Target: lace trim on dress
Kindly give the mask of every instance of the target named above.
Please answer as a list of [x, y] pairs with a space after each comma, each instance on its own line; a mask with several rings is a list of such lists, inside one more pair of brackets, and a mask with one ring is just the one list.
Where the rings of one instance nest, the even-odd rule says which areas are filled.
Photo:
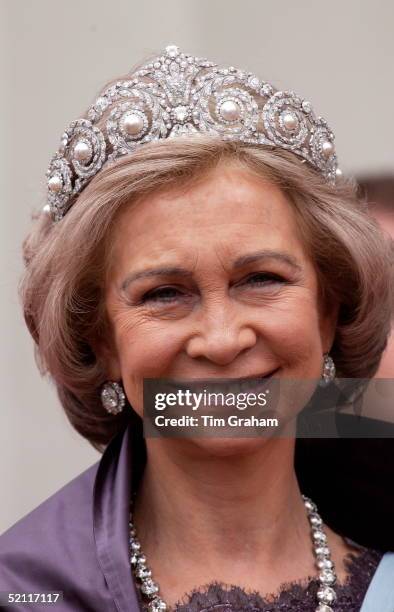
[[[251, 592], [234, 585], [229, 586], [216, 581], [187, 593], [171, 610], [175, 612], [308, 612], [315, 612], [317, 605], [317, 592], [319, 585], [317, 577], [310, 576], [297, 581], [285, 582], [280, 585], [278, 592], [269, 594], [262, 597], [257, 591]], [[347, 572], [346, 581], [336, 583], [337, 601], [332, 605], [334, 612], [359, 612], [364, 597], [373, 575], [384, 553], [380, 551], [359, 546], [361, 553], [349, 552], [344, 559], [344, 565]]]

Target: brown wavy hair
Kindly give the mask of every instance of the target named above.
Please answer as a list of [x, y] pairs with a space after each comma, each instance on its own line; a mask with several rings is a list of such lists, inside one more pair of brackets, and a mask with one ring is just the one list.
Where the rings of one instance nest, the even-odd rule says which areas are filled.
[[393, 242], [388, 240], [368, 213], [368, 204], [358, 196], [355, 182], [343, 179], [335, 186], [328, 185], [314, 169], [290, 152], [242, 143], [225, 141], [213, 136], [195, 135], [144, 144], [132, 154], [101, 170], [81, 193], [61, 222], [53, 223], [49, 215], [43, 211], [33, 214], [33, 226], [23, 245], [25, 272], [20, 283], [20, 294], [25, 320], [35, 343], [35, 359], [42, 374], [47, 374], [56, 386], [59, 398], [73, 427], [101, 452], [110, 440], [131, 419], [139, 419], [130, 406], [117, 416], [109, 415], [102, 406], [99, 395], [101, 385], [108, 379], [104, 361], [94, 349], [97, 342], [111, 339], [111, 330], [104, 303], [104, 293], [109, 265], [113, 232], [122, 231], [116, 219], [123, 208], [158, 190], [173, 189], [201, 180], [207, 172], [222, 163], [236, 162], [254, 174], [277, 185], [286, 195], [295, 212], [306, 247], [315, 265], [323, 308], [329, 308], [332, 303], [339, 303], [338, 325], [331, 353], [337, 368], [337, 375], [346, 378], [369, 378], [376, 372], [389, 335], [393, 305]]

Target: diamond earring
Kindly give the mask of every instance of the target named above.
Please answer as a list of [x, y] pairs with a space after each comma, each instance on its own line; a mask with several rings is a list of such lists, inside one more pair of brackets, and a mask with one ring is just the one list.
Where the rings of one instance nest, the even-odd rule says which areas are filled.
[[321, 386], [327, 386], [330, 382], [334, 380], [336, 374], [336, 370], [334, 362], [330, 355], [326, 352], [323, 356], [323, 366], [320, 383]]
[[104, 408], [111, 414], [116, 414], [120, 413], [123, 409], [125, 405], [126, 399], [123, 387], [121, 383], [111, 381], [107, 381], [107, 382], [103, 384], [101, 392], [101, 401]]

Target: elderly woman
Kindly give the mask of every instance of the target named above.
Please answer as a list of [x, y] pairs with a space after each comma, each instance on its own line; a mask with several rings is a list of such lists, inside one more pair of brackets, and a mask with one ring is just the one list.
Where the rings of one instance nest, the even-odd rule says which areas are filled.
[[[394, 554], [359, 544], [324, 524], [315, 503], [301, 491], [294, 464], [295, 437], [258, 436], [230, 437], [144, 437], [142, 428], [144, 379], [293, 379], [331, 382], [336, 378], [369, 378], [376, 372], [389, 333], [392, 304], [392, 254], [377, 226], [356, 196], [353, 184], [340, 176], [331, 130], [306, 101], [291, 92], [281, 92], [252, 74], [187, 55], [171, 44], [162, 54], [105, 88], [84, 116], [66, 130], [48, 171], [48, 202], [24, 244], [26, 272], [21, 289], [26, 322], [36, 344], [40, 367], [54, 379], [61, 403], [76, 430], [103, 453], [103, 458], [27, 515], [0, 538], [0, 590], [21, 594], [11, 609], [24, 610], [30, 593], [40, 593], [42, 607], [57, 596], [58, 610], [214, 610], [349, 611], [394, 609], [390, 575], [394, 572]], [[304, 403], [291, 408], [300, 414]]]

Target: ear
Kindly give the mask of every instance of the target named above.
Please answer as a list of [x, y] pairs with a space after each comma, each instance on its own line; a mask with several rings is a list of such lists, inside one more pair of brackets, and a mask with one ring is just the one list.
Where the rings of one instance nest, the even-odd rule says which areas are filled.
[[339, 303], [335, 302], [325, 306], [323, 312], [320, 316], [319, 324], [322, 347], [324, 353], [329, 353], [331, 349], [335, 337], [338, 320], [339, 310]]
[[95, 338], [97, 339], [91, 340], [91, 345], [98, 361], [102, 364], [102, 368], [105, 373], [108, 380], [117, 381], [121, 379], [121, 369], [116, 348], [114, 344], [105, 340]]

